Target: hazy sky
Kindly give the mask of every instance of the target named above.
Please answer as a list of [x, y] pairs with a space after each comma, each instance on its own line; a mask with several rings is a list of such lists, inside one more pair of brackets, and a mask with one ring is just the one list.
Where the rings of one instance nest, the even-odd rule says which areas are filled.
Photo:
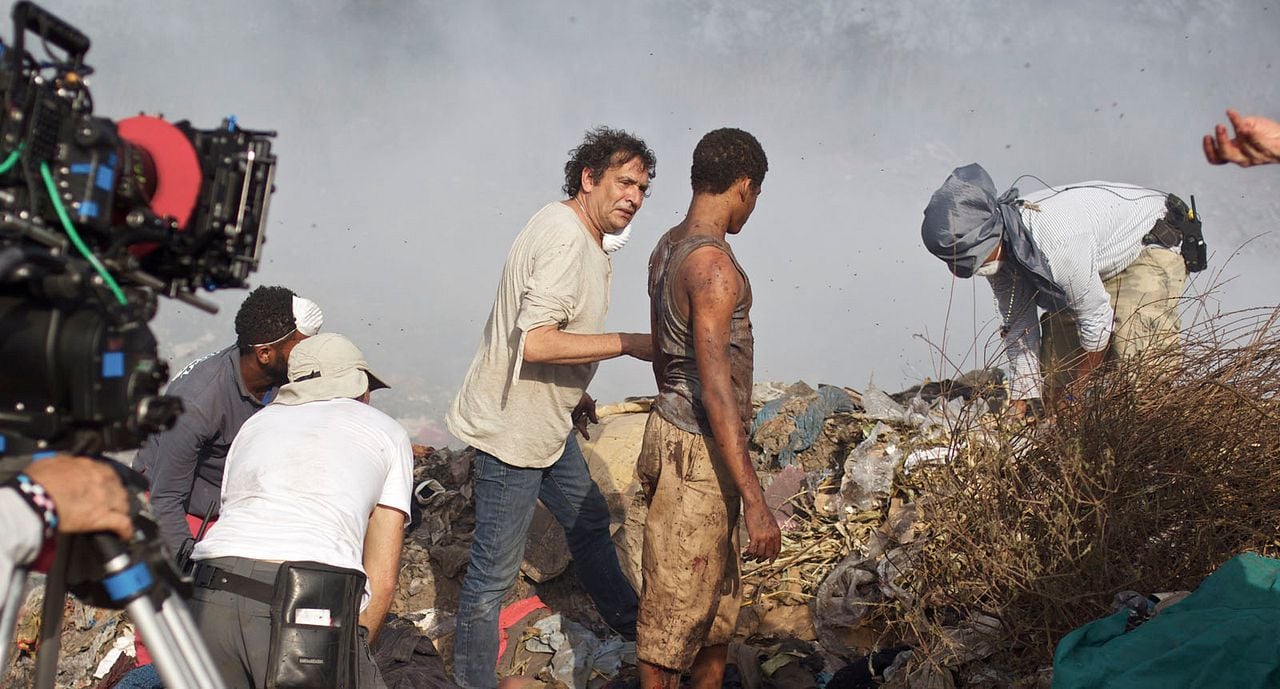
[[[755, 287], [756, 379], [902, 388], [922, 378], [952, 375], [936, 348], [963, 369], [994, 356], [994, 310], [987, 285], [955, 280], [920, 244], [919, 224], [929, 196], [955, 166], [981, 161], [1002, 189], [1025, 173], [1058, 185], [1092, 178], [1138, 183], [1197, 198], [1214, 269], [1227, 279], [1208, 301], [1212, 310], [1276, 304], [1280, 293], [1280, 169], [1215, 168], [1204, 162], [1198, 142], [1229, 107], [1280, 117], [1280, 0], [1184, 2], [821, 2], [809, 0], [595, 3], [540, 2], [337, 2], [58, 0], [45, 5], [90, 35], [96, 113], [118, 119], [144, 110], [209, 128], [231, 113], [246, 127], [278, 130], [279, 168], [264, 263], [253, 284], [284, 284], [322, 304], [327, 330], [350, 335], [395, 388], [374, 401], [429, 440], [475, 349], [510, 241], [539, 206], [558, 198], [566, 154], [594, 124], [624, 128], [644, 137], [659, 157], [652, 195], [635, 219], [632, 243], [614, 257], [611, 329], [646, 328], [645, 262], [654, 242], [686, 209], [691, 148], [708, 129], [733, 125], [754, 132], [769, 154], [770, 168], [756, 212], [733, 244]], [[233, 314], [245, 292], [216, 294], [224, 309], [216, 318], [168, 301], [153, 325], [175, 367], [233, 340]], [[605, 400], [653, 391], [647, 364], [616, 360], [602, 364], [591, 392]], [[1194, 294], [1209, 287], [1208, 271], [1190, 284]]]

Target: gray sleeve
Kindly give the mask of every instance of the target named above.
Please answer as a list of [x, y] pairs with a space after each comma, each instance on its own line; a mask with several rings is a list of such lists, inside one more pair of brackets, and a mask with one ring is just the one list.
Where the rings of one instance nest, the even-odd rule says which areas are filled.
[[191, 534], [186, 518], [186, 507], [191, 494], [202, 445], [211, 434], [208, 430], [211, 426], [203, 410], [191, 404], [178, 419], [174, 427], [153, 437], [145, 450], [149, 455], [146, 460], [151, 487], [151, 503], [158, 523], [161, 539], [168, 548], [171, 555], [175, 555], [182, 544]]
[[0, 587], [4, 587], [0, 594], [0, 608], [4, 601], [11, 581], [14, 568], [31, 562], [39, 553], [43, 540], [43, 524], [40, 518], [27, 504], [14, 488], [2, 488], [0, 492], [0, 517], [5, 525], [0, 531]]

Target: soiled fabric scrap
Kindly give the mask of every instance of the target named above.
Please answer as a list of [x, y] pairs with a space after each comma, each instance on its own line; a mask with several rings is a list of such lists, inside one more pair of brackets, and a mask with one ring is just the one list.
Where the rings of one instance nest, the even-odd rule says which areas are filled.
[[[805, 409], [793, 418], [794, 429], [790, 434], [786, 445], [781, 448], [777, 457], [778, 465], [784, 467], [795, 464], [796, 454], [802, 452], [812, 446], [821, 434], [825, 420], [834, 413], [856, 411], [857, 407], [846, 390], [839, 387], [819, 384], [816, 396]], [[782, 397], [766, 403], [760, 410], [753, 422], [752, 435], [765, 423], [777, 417], [790, 398]]]
[[537, 653], [552, 653], [551, 673], [557, 681], [573, 689], [585, 689], [596, 672], [607, 677], [616, 674], [623, 662], [635, 663], [635, 642], [625, 642], [619, 636], [601, 640], [580, 624], [556, 614], [540, 620], [533, 625], [538, 635], [529, 637], [525, 642], [525, 649]]

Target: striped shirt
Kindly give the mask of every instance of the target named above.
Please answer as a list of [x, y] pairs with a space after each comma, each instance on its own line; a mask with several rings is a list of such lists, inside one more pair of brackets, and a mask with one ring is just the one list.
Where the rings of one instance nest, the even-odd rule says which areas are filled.
[[[1135, 260], [1143, 249], [1142, 238], [1166, 212], [1166, 193], [1142, 187], [1102, 181], [1090, 181], [1062, 187], [1044, 189], [1022, 197], [1021, 217], [1033, 240], [1043, 254], [1055, 282], [1064, 289], [1069, 310], [1076, 316], [1080, 342], [1087, 352], [1104, 350], [1111, 336], [1114, 313], [1102, 281], [1119, 274]], [[1040, 397], [1041, 377], [1039, 357], [1040, 335], [1033, 283], [1018, 270], [1002, 269], [989, 279], [1005, 330], [1004, 343], [1011, 371], [1011, 398], [1016, 400]]]

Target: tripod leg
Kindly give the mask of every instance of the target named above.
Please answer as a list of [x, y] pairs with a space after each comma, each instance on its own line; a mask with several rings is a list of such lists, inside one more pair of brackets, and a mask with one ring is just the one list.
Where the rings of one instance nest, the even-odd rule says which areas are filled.
[[159, 584], [153, 577], [149, 568], [143, 562], [134, 563], [127, 552], [120, 548], [119, 544], [108, 536], [96, 536], [95, 539], [104, 555], [117, 552], [103, 564], [107, 575], [103, 580], [107, 592], [115, 600], [131, 600], [124, 606], [131, 620], [145, 639], [157, 670], [165, 686], [198, 689], [204, 689], [205, 685], [198, 684], [190, 669], [182, 660], [181, 653], [173, 632], [159, 616], [151, 598], [145, 594]]
[[8, 670], [9, 652], [14, 647], [15, 641], [14, 636], [18, 612], [23, 599], [28, 572], [23, 569], [14, 569], [9, 586], [9, 595], [0, 611], [0, 656], [0, 679]]
[[35, 680], [33, 686], [37, 689], [53, 689], [56, 676], [60, 650], [60, 641], [63, 611], [66, 598], [66, 576], [69, 560], [70, 538], [61, 534], [56, 541], [55, 558], [47, 576], [38, 650]]
[[111, 600], [123, 602], [130, 618], [146, 640], [158, 672], [166, 687], [200, 689], [221, 689], [226, 686], [214, 667], [202, 640], [196, 633], [182, 602], [164, 580], [156, 578], [146, 562], [135, 562], [118, 540], [106, 535], [97, 535], [95, 542], [105, 561], [103, 568], [107, 575], [102, 581]]
[[148, 650], [152, 655], [154, 664], [166, 687], [189, 687], [193, 689], [205, 689], [211, 685], [199, 682], [192, 670], [183, 660], [182, 654], [173, 632], [158, 615], [147, 597], [142, 597], [135, 600], [126, 607], [130, 618], [146, 640]]

